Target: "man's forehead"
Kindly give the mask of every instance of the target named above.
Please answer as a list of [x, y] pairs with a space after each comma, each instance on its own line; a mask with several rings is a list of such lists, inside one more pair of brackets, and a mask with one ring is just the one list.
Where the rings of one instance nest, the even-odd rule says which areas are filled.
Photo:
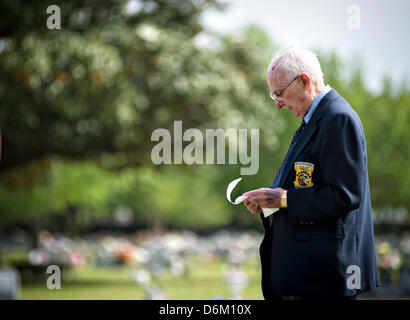
[[285, 73], [280, 68], [276, 67], [273, 69], [272, 69], [270, 73], [271, 75], [272, 80], [276, 81], [277, 82], [281, 82], [283, 79], [285, 75]]
[[283, 73], [276, 69], [277, 70], [270, 70], [267, 79], [269, 87], [273, 90], [279, 90], [280, 87], [282, 83]]

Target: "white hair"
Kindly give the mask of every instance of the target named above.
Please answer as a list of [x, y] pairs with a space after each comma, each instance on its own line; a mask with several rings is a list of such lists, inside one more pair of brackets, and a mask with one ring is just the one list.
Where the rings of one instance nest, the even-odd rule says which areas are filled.
[[290, 81], [293, 78], [302, 73], [306, 73], [310, 77], [313, 82], [323, 86], [323, 73], [319, 62], [316, 55], [312, 52], [308, 50], [292, 47], [283, 49], [276, 53], [268, 67], [267, 72], [267, 76], [272, 77], [274, 70], [281, 73], [281, 76]]

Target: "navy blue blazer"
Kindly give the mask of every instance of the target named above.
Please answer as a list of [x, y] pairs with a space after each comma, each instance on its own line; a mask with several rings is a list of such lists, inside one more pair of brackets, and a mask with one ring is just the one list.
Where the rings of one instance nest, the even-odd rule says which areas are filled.
[[[260, 247], [262, 271], [262, 289], [265, 299], [269, 300], [276, 296], [349, 296], [370, 290], [379, 285], [378, 279], [368, 176], [365, 138], [360, 118], [347, 102], [333, 89], [323, 97], [305, 128], [286, 165], [279, 186], [287, 191], [287, 209], [281, 209], [273, 215], [272, 223], [261, 214], [261, 218], [265, 229], [265, 235]], [[310, 177], [296, 174], [295, 162], [306, 162], [313, 167]], [[357, 281], [346, 285], [353, 272]], [[352, 265], [355, 271], [348, 269]], [[298, 183], [295, 188], [295, 179]], [[304, 184], [309, 187], [300, 187]]]

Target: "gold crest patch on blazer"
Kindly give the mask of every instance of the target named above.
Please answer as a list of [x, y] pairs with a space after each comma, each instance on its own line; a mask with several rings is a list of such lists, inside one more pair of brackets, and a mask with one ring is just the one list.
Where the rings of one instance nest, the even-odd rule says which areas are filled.
[[314, 168], [314, 164], [306, 162], [295, 162], [294, 166], [296, 173], [296, 178], [294, 182], [295, 187], [298, 188], [310, 187], [313, 186], [312, 179], [312, 175]]

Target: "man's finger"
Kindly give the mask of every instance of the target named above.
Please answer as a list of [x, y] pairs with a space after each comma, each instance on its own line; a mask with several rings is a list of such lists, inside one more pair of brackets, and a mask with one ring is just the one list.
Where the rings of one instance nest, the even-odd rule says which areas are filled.
[[249, 207], [251, 212], [254, 214], [259, 213], [261, 210], [259, 206], [255, 203], [251, 203]]
[[260, 202], [265, 201], [267, 200], [267, 196], [265, 192], [257, 192], [259, 193], [254, 193], [254, 194], [248, 197], [247, 198], [248, 201], [255, 202]]
[[246, 204], [244, 201], [244, 203], [246, 206], [248, 211], [254, 214], [257, 213], [258, 213], [259, 208], [257, 207], [259, 206], [255, 205], [257, 204], [252, 202], [246, 201]]
[[243, 193], [242, 197], [243, 196], [246, 199], [256, 194], [257, 194], [263, 190], [263, 188], [258, 189], [253, 190]]
[[262, 209], [258, 206], [256, 206], [253, 211], [252, 213], [255, 214], [261, 213], [262, 211]]

